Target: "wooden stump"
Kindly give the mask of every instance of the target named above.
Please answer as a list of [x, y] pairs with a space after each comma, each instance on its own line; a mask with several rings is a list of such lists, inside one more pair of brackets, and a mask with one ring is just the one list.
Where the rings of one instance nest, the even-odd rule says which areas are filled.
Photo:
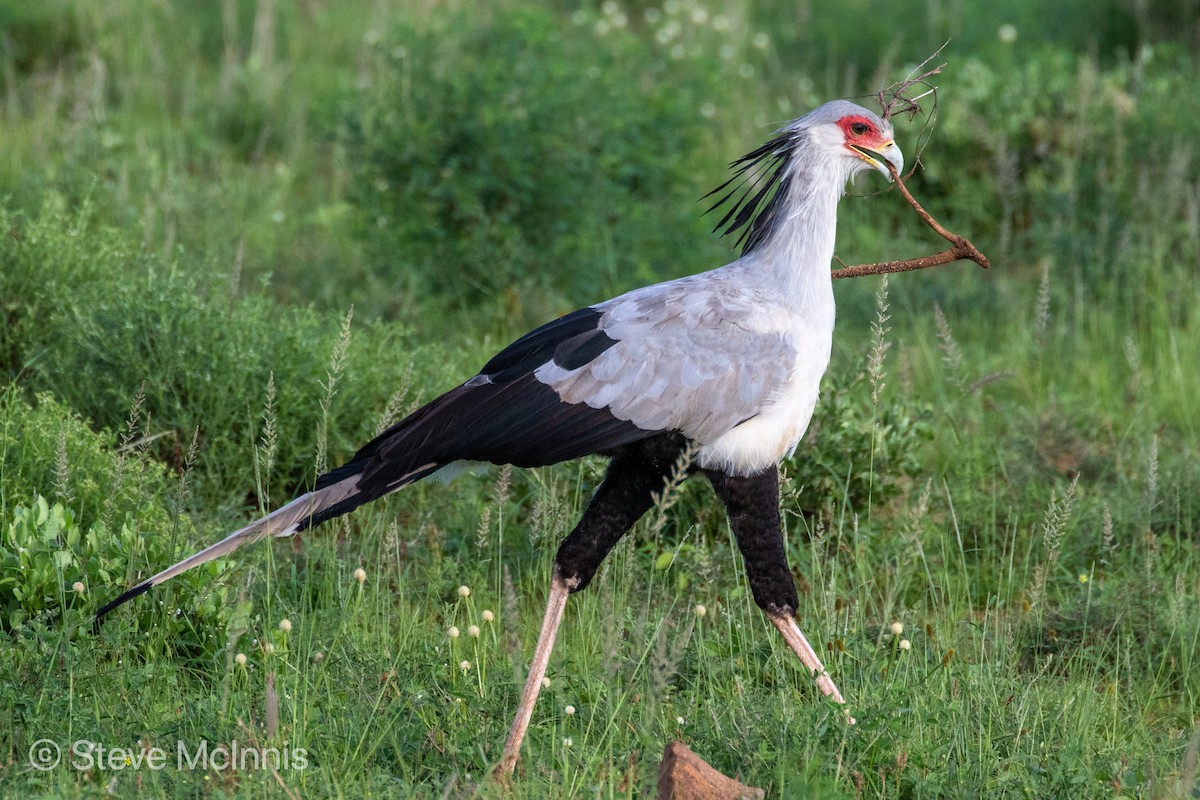
[[762, 789], [746, 786], [737, 781], [722, 774], [704, 761], [680, 741], [673, 741], [666, 746], [660, 766], [657, 787], [657, 800], [762, 800], [764, 793]]

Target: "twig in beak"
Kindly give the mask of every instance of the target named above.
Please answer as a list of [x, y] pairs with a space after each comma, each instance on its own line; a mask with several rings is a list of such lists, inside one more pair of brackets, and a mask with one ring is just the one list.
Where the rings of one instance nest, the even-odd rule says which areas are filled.
[[952, 248], [932, 255], [918, 258], [844, 267], [831, 271], [834, 279], [886, 274], [916, 270], [937, 266], [961, 259], [969, 259], [985, 269], [989, 268], [991, 262], [969, 240], [949, 231], [930, 215], [915, 199], [905, 185], [900, 175], [892, 164], [888, 163], [888, 169], [894, 182], [907, 202], [914, 208], [920, 218], [939, 235], [951, 243]]

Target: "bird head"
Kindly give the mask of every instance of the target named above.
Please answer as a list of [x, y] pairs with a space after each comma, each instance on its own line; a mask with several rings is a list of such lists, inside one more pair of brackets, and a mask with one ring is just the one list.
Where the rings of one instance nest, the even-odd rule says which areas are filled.
[[796, 134], [807, 130], [809, 140], [834, 162], [842, 165], [848, 178], [866, 169], [875, 169], [890, 179], [888, 164], [894, 165], [898, 173], [903, 171], [903, 155], [894, 140], [894, 133], [891, 123], [868, 110], [851, 102], [839, 100], [827, 103], [813, 110], [790, 125]]
[[835, 199], [841, 195], [846, 182], [859, 172], [873, 168], [890, 178], [889, 163], [902, 172], [903, 156], [895, 142], [892, 124], [865, 108], [845, 100], [836, 100], [818, 107], [780, 129], [772, 139], [732, 163], [733, 177], [705, 196], [717, 198], [708, 212], [723, 208], [725, 212], [714, 230], [724, 235], [736, 234], [745, 255], [764, 243], [786, 215], [779, 211], [789, 199], [791, 185], [823, 186]]

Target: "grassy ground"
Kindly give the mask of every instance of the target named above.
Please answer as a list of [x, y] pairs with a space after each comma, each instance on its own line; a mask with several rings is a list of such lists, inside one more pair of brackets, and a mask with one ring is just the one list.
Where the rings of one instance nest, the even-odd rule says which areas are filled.
[[[1197, 17], [1191, 6], [1067, 3], [1052, 25], [1022, 4], [994, 3], [983, 17], [957, 4], [900, 3], [833, 12], [826, 3], [586, 7], [571, 14], [523, 6], [234, 2], [197, 6], [127, 0], [102, 4], [0, 2], [3, 117], [0, 365], [0, 795], [175, 796], [648, 797], [663, 746], [678, 737], [716, 767], [778, 797], [1199, 797], [1200, 599], [1200, 325], [1200, 170], [1194, 148]], [[603, 472], [596, 460], [529, 472], [495, 470], [416, 487], [290, 544], [266, 543], [151, 592], [92, 634], [88, 615], [132, 582], [281, 501], [397, 415], [462, 379], [525, 327], [617, 291], [723, 262], [729, 246], [708, 236], [694, 200], [721, 180], [721, 167], [781, 121], [828, 97], [860, 95], [903, 73], [950, 35], [936, 124], [911, 187], [949, 226], [973, 237], [995, 264], [841, 283], [834, 361], [810, 436], [783, 470], [790, 559], [801, 590], [801, 619], [859, 720], [846, 728], [750, 600], [723, 513], [703, 482], [684, 483], [617, 548], [590, 589], [572, 598], [511, 793], [490, 782], [540, 622], [554, 550]], [[863, 180], [843, 204], [838, 254], [848, 262], [922, 254], [932, 245], [898, 198]], [[218, 746], [273, 747], [278, 769], [224, 768]], [[43, 772], [29, 761], [39, 739], [62, 748], [62, 763]], [[922, 120], [897, 135], [911, 162]], [[164, 750], [164, 769], [139, 764], [155, 747]]]

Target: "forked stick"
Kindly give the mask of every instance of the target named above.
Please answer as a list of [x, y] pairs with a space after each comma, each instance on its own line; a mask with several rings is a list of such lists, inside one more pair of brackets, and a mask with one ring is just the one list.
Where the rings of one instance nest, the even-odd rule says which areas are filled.
[[916, 211], [919, 217], [933, 230], [952, 244], [951, 248], [932, 255], [910, 259], [852, 266], [846, 266], [832, 271], [832, 279], [894, 273], [929, 268], [961, 259], [970, 259], [985, 269], [989, 268], [990, 262], [969, 240], [949, 231], [939, 223], [916, 201], [903, 182], [894, 165], [888, 163], [888, 168], [896, 185], [905, 199]]
[[[905, 199], [929, 227], [952, 244], [952, 248], [933, 255], [911, 259], [853, 266], [847, 266], [839, 260], [843, 267], [831, 272], [833, 279], [894, 273], [929, 268], [961, 259], [970, 259], [986, 270], [990, 265], [988, 259], [968, 240], [945, 229], [914, 199], [894, 165], [886, 163], [891, 177]], [[940, 64], [926, 69], [941, 53], [947, 45], [943, 44], [904, 79], [877, 93], [875, 97], [880, 104], [882, 117], [886, 120], [899, 114], [907, 114], [912, 118], [922, 113], [920, 102], [923, 98], [932, 97], [933, 110], [926, 128], [936, 114], [937, 104], [937, 88], [929, 80], [940, 73], [945, 64]], [[921, 94], [913, 96], [914, 88], [924, 89]], [[919, 147], [916, 154], [918, 164], [923, 147]]]

